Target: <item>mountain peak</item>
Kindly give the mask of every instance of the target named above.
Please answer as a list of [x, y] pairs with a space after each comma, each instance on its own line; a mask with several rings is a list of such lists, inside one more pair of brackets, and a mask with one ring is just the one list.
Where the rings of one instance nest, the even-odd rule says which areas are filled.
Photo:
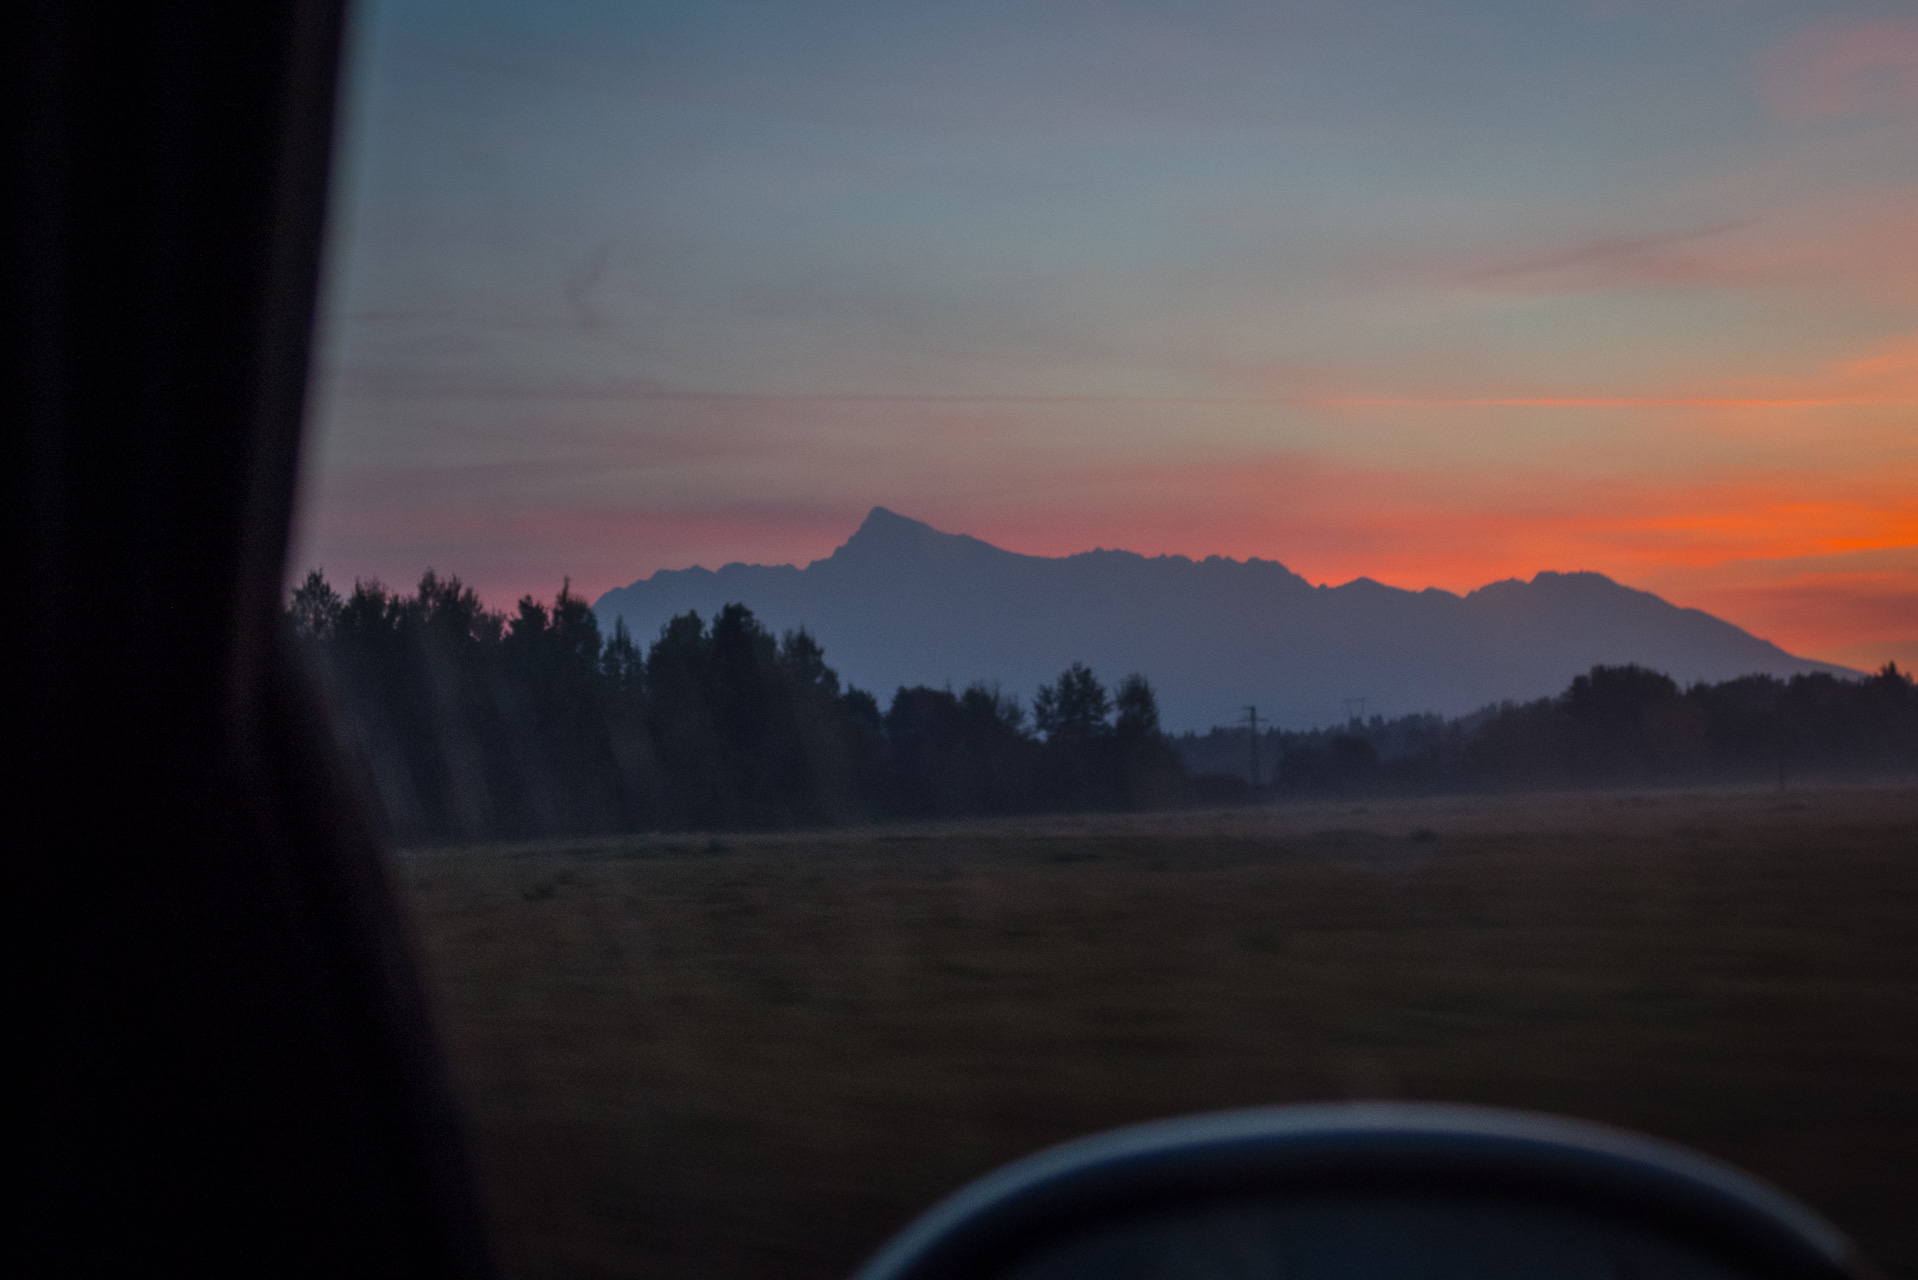
[[842, 565], [848, 562], [871, 565], [922, 562], [928, 557], [976, 556], [982, 553], [999, 556], [1013, 555], [967, 535], [943, 532], [924, 522], [901, 515], [883, 506], [874, 506], [851, 536], [827, 559]]
[[848, 542], [892, 541], [907, 538], [924, 539], [927, 535], [940, 536], [954, 536], [942, 534], [927, 523], [901, 515], [883, 506], [876, 505], [868, 513]]

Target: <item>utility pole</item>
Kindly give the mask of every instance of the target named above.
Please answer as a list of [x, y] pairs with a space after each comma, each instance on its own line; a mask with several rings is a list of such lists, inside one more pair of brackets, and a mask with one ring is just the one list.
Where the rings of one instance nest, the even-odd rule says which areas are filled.
[[1369, 698], [1362, 696], [1344, 698], [1343, 703], [1347, 716], [1348, 722], [1356, 720], [1362, 722], [1369, 707]]
[[1778, 790], [1782, 793], [1786, 790], [1785, 729], [1785, 704], [1784, 689], [1788, 687], [1781, 684], [1781, 688], [1775, 699], [1774, 732]]
[[1249, 728], [1251, 784], [1256, 791], [1260, 784], [1260, 774], [1258, 744], [1258, 718], [1255, 705], [1248, 705], [1244, 708]]

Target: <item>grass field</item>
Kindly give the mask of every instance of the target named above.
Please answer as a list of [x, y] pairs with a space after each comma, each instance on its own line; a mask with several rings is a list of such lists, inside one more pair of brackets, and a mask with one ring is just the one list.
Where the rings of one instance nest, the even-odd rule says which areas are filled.
[[1043, 1144], [1115, 1124], [1200, 1109], [1307, 1099], [1385, 1097], [1481, 1101], [1593, 1117], [1688, 1142], [1779, 1181], [1847, 1228], [1894, 1275], [1918, 1278], [1918, 789], [1660, 792], [1336, 804], [783, 835], [661, 838], [403, 852], [394, 867], [414, 909], [509, 1272], [521, 1276], [840, 1277], [908, 1217], [962, 1181]]

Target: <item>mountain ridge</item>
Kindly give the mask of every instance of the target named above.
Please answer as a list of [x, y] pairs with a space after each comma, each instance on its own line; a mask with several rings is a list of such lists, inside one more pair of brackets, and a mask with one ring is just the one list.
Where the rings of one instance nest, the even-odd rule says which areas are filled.
[[1179, 730], [1230, 722], [1249, 703], [1284, 728], [1341, 722], [1356, 698], [1373, 714], [1465, 713], [1492, 702], [1550, 695], [1593, 664], [1639, 662], [1687, 683], [1760, 672], [1847, 671], [1799, 657], [1700, 610], [1684, 608], [1591, 571], [1550, 571], [1488, 583], [1462, 595], [1434, 587], [1410, 591], [1363, 577], [1339, 585], [1313, 584], [1273, 559], [1157, 555], [1101, 548], [1053, 558], [1014, 552], [965, 534], [947, 533], [879, 505], [835, 551], [804, 566], [733, 564], [662, 571], [602, 595], [592, 606], [606, 628], [623, 618], [636, 637], [648, 641], [668, 618], [691, 609], [707, 617], [728, 602], [744, 602], [772, 629], [808, 628], [844, 679], [888, 699], [897, 684], [965, 685], [979, 679], [1023, 698], [1071, 661], [1084, 660], [1110, 682], [1135, 669], [1154, 680], [1168, 728]]

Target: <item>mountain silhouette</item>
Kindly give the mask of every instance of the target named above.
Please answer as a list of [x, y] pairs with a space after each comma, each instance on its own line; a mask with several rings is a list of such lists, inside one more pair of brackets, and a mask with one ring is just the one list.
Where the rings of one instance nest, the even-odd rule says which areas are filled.
[[1594, 664], [1639, 663], [1686, 683], [1764, 672], [1776, 675], [1844, 669], [1799, 658], [1724, 621], [1585, 571], [1495, 582], [1462, 596], [1435, 588], [1413, 592], [1361, 578], [1337, 587], [1315, 586], [1275, 561], [1156, 556], [1101, 549], [1058, 558], [1018, 554], [875, 507], [844, 546], [804, 567], [738, 564], [662, 572], [605, 594], [593, 606], [604, 628], [622, 617], [637, 639], [649, 642], [669, 618], [692, 609], [709, 618], [727, 602], [744, 602], [773, 630], [805, 626], [843, 678], [887, 700], [899, 685], [963, 686], [982, 679], [1024, 699], [1073, 660], [1083, 660], [1110, 683], [1135, 670], [1152, 678], [1168, 729], [1200, 729], [1231, 721], [1251, 702], [1277, 726], [1299, 728], [1343, 722], [1362, 697], [1367, 714], [1466, 713], [1495, 701], [1551, 695]]

